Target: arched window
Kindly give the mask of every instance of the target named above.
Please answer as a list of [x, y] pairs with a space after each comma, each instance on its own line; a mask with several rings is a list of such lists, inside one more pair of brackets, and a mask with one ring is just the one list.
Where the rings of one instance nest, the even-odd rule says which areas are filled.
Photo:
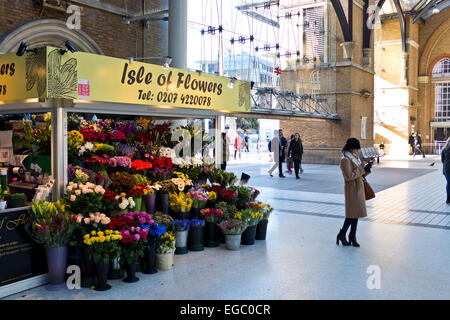
[[320, 91], [320, 74], [318, 70], [316, 70], [312, 72], [310, 78], [311, 94], [313, 94], [314, 95], [319, 93]]
[[441, 60], [434, 66], [432, 74], [432, 78], [435, 85], [435, 121], [450, 121], [450, 82], [448, 79], [450, 76], [450, 59], [445, 58]]

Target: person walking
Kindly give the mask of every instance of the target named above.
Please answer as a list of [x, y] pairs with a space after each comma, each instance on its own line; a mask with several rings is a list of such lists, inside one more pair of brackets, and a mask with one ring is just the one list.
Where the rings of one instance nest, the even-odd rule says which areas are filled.
[[221, 169], [225, 171], [226, 169], [227, 163], [229, 156], [229, 150], [230, 140], [227, 135], [226, 132], [222, 132], [222, 158]]
[[239, 153], [239, 159], [241, 159], [241, 153], [242, 143], [242, 139], [238, 134], [235, 139], [234, 144], [234, 158], [236, 161], [237, 155], [238, 151]]
[[444, 147], [441, 153], [441, 160], [443, 164], [443, 173], [445, 177], [447, 182], [446, 187], [447, 198], [446, 203], [450, 205], [450, 138], [448, 138]]
[[295, 133], [294, 137], [295, 138], [291, 140], [288, 151], [288, 157], [291, 157], [294, 163], [294, 170], [296, 178], [297, 179], [299, 179], [299, 171], [300, 169], [303, 152], [303, 148], [302, 141], [301, 141], [299, 133]]
[[409, 144], [411, 147], [411, 152], [414, 153], [414, 140], [415, 140], [412, 132], [411, 135], [409, 137]]
[[[291, 158], [288, 151], [286, 162], [286, 168], [287, 168], [286, 172], [288, 172], [291, 176], [293, 172], [292, 170], [294, 167], [294, 163], [292, 157]], [[293, 141], [294, 137], [294, 135], [291, 135], [288, 146], [288, 150], [289, 150], [291, 142]]]
[[419, 132], [417, 132], [414, 141], [414, 147], [413, 158], [415, 155], [417, 150], [421, 153], [422, 153], [424, 159], [425, 157], [425, 155], [422, 148], [422, 139]]
[[285, 159], [285, 150], [287, 143], [286, 138], [283, 137], [283, 133], [281, 129], [280, 128], [278, 135], [278, 137], [276, 136], [270, 141], [269, 146], [269, 151], [274, 153], [274, 159], [275, 163], [274, 164], [268, 172], [271, 177], [273, 177], [272, 173], [276, 168], [278, 166], [279, 173], [279, 177], [284, 178], [286, 177], [283, 174], [282, 167], [282, 163]]
[[248, 135], [245, 135], [244, 140], [244, 145], [245, 147], [244, 152], [249, 152], [249, 139]]
[[[367, 216], [365, 192], [364, 187], [364, 177], [368, 175], [372, 166], [370, 161], [367, 165], [359, 158], [358, 154], [360, 149], [360, 142], [355, 138], [349, 138], [342, 150], [342, 157], [340, 162], [340, 166], [345, 183], [344, 189], [345, 191], [345, 220], [342, 228], [337, 236], [336, 244], [339, 244], [339, 240], [344, 246], [352, 245], [356, 247], [360, 246], [356, 238], [356, 234], [358, 219]], [[346, 235], [347, 231], [350, 226], [349, 241], [346, 240]]]

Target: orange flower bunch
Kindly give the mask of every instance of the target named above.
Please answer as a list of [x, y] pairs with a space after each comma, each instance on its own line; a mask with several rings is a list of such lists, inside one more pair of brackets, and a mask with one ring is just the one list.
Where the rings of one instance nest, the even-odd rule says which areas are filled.
[[134, 160], [132, 163], [132, 170], [135, 172], [147, 169], [151, 169], [153, 166], [151, 162], [140, 160]]
[[139, 197], [143, 195], [147, 192], [148, 192], [148, 186], [145, 184], [135, 184], [131, 189], [129, 193], [130, 194], [136, 197]]

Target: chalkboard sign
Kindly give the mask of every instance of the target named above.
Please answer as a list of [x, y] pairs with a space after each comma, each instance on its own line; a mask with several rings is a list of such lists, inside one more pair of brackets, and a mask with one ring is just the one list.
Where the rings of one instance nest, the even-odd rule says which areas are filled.
[[45, 250], [42, 246], [35, 243], [31, 238], [25, 229], [25, 224], [30, 223], [31, 219], [27, 206], [23, 208], [0, 210], [0, 287], [9, 284], [35, 276], [47, 273], [47, 267]]

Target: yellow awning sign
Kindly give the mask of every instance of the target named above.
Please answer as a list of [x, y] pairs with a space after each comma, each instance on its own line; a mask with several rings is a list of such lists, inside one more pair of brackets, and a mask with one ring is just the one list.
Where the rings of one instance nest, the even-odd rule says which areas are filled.
[[33, 98], [45, 98], [47, 93], [46, 72], [46, 59], [45, 48], [41, 48], [37, 53], [30, 52], [26, 52], [20, 57], [13, 53], [4, 54], [0, 55], [0, 101], [20, 101]]
[[48, 47], [40, 50], [38, 54], [27, 52], [23, 57], [18, 57], [14, 54], [0, 55], [0, 62], [8, 64], [8, 70], [11, 74], [11, 64], [14, 63], [15, 82], [11, 76], [7, 77], [5, 64], [5, 75], [0, 76], [0, 86], [12, 87], [10, 95], [0, 95], [0, 100], [19, 100], [36, 97], [60, 98], [69, 99], [84, 99], [92, 101], [148, 105], [166, 107], [177, 107], [236, 112], [250, 112], [250, 82], [236, 81], [232, 89], [228, 85], [230, 81], [228, 78], [173, 68], [164, 69], [161, 65], [157, 65], [80, 52], [73, 53], [69, 52], [61, 53], [59, 48]]

